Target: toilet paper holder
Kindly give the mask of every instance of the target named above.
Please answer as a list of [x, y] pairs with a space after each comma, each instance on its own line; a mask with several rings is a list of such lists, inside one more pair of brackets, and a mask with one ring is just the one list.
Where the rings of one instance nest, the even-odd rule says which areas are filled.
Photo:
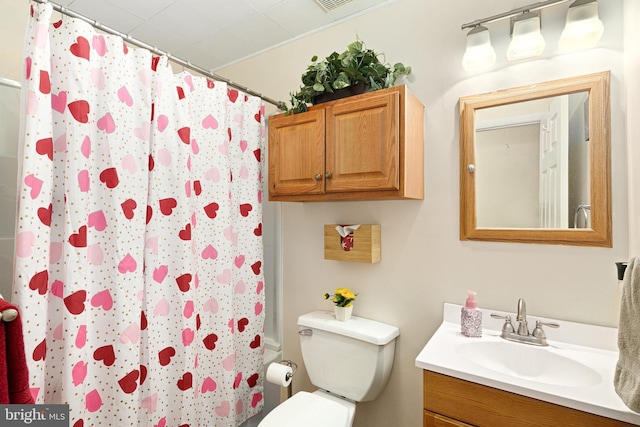
[[[292, 368], [292, 372], [291, 373], [287, 373], [286, 378], [287, 380], [293, 377], [298, 369], [298, 365], [294, 362], [290, 360], [281, 360], [277, 362], [277, 363], [288, 366]], [[287, 398], [291, 398], [292, 396], [292, 383], [290, 383], [287, 387]]]

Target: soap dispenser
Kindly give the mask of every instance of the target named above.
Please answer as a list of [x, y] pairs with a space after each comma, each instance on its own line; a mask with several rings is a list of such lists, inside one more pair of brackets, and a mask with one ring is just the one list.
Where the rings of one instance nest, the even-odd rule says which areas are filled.
[[482, 312], [477, 307], [477, 303], [475, 297], [476, 293], [473, 291], [468, 291], [468, 295], [464, 306], [461, 310], [461, 331], [465, 336], [472, 337], [482, 337]]

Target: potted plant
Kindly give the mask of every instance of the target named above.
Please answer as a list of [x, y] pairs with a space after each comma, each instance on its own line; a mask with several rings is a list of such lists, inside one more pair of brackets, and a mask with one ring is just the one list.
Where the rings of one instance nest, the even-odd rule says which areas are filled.
[[334, 313], [337, 320], [344, 321], [350, 320], [353, 308], [352, 302], [355, 301], [357, 294], [347, 288], [337, 288], [333, 294], [325, 293], [324, 296], [325, 301], [331, 297], [334, 304]]
[[367, 48], [362, 40], [356, 40], [342, 53], [333, 52], [323, 60], [319, 61], [315, 54], [311, 59], [311, 63], [301, 78], [303, 84], [297, 93], [291, 93], [291, 109], [284, 105], [280, 106], [288, 115], [307, 111], [308, 104], [316, 104], [343, 97], [390, 87], [394, 85], [399, 76], [411, 74], [411, 68], [401, 63], [396, 63], [393, 67], [387, 63], [380, 61], [379, 57], [384, 55]]

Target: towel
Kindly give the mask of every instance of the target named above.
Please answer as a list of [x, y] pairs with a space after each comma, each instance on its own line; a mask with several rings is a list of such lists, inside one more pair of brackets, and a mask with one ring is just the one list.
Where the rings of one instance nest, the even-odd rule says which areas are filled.
[[29, 386], [29, 377], [25, 354], [24, 341], [21, 320], [17, 307], [0, 298], [0, 312], [9, 309], [14, 309], [18, 312], [18, 316], [12, 321], [8, 322], [0, 321], [0, 404], [35, 404]]
[[615, 390], [628, 408], [636, 412], [640, 412], [640, 329], [638, 325], [640, 321], [640, 256], [631, 260], [626, 269], [623, 280], [623, 286], [618, 333], [619, 356], [614, 376], [614, 384]]

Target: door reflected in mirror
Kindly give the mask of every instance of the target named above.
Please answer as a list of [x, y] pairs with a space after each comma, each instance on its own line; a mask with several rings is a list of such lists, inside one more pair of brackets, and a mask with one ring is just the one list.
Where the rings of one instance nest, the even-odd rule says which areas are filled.
[[476, 111], [476, 163], [477, 221], [479, 227], [502, 228], [590, 228], [588, 211], [585, 207], [590, 206], [589, 177], [588, 91], [569, 94], [484, 109]]
[[609, 108], [609, 72], [548, 82], [460, 99], [461, 151], [461, 239], [603, 246], [611, 247]]

